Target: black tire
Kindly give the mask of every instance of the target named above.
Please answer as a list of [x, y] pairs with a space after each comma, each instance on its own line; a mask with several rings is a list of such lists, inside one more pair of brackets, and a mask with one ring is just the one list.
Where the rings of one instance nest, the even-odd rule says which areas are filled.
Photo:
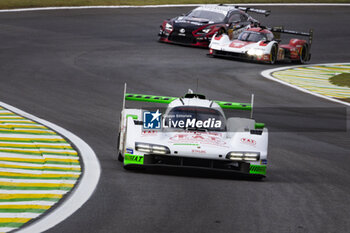
[[305, 44], [304, 44], [301, 49], [299, 54], [299, 58], [298, 63], [302, 64], [306, 62], [307, 60], [308, 62], [309, 55], [308, 46]]
[[123, 162], [124, 160], [123, 156], [119, 153], [118, 156], [118, 161]]
[[119, 147], [120, 143], [120, 131], [118, 135], [118, 139], [117, 142], [118, 140], [117, 144], [118, 148], [117, 149], [117, 155], [118, 157], [117, 156], [118, 161], [123, 162], [124, 159], [122, 155], [121, 156], [121, 151]]
[[275, 64], [275, 63], [277, 59], [277, 55], [278, 49], [276, 44], [274, 44], [271, 49], [270, 54], [270, 59], [269, 63], [271, 64]]

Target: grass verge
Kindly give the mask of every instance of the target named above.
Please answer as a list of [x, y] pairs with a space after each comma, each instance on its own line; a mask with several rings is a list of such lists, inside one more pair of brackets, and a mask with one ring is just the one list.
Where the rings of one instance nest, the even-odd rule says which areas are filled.
[[337, 75], [330, 78], [329, 80], [332, 84], [343, 87], [349, 87], [350, 89], [350, 73], [343, 73], [338, 75]]
[[[233, 4], [238, 3], [243, 5], [245, 3], [305, 3], [304, 0], [242, 0], [238, 1], [232, 0], [0, 0], [0, 9], [26, 8], [35, 7], [65, 6], [81, 6], [116, 5], [151, 5], [174, 4], [210, 4], [229, 3]], [[307, 0], [306, 3], [349, 3], [349, 0]]]

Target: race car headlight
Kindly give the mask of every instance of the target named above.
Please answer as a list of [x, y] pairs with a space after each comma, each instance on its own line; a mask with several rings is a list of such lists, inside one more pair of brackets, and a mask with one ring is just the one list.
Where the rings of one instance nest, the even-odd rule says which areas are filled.
[[170, 152], [169, 148], [165, 146], [152, 144], [144, 143], [140, 143], [136, 142], [135, 145], [135, 149], [138, 151], [146, 153], [159, 154], [169, 154]]
[[262, 56], [264, 52], [265, 51], [261, 49], [251, 48], [253, 49], [249, 49], [247, 53], [248, 55], [253, 56]]
[[171, 31], [173, 30], [173, 26], [171, 24], [167, 23], [166, 22], [165, 28], [166, 30]]
[[226, 157], [228, 159], [238, 161], [258, 161], [260, 157], [260, 153], [258, 152], [229, 152]]

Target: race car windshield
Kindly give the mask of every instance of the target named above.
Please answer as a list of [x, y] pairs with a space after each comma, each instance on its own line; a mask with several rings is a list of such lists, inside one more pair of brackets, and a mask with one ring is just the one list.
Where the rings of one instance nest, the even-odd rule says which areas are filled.
[[206, 19], [213, 22], [213, 23], [222, 22], [224, 21], [226, 15], [222, 14], [223, 13], [209, 11], [203, 10], [195, 10], [191, 12], [187, 15], [188, 17], [197, 18]]
[[218, 110], [210, 108], [191, 106], [183, 106], [179, 107], [174, 107], [167, 115], [164, 120], [165, 120], [164, 125], [170, 128], [181, 128], [189, 130], [218, 131], [225, 131], [226, 129], [225, 120], [222, 114]]
[[257, 42], [262, 40], [266, 40], [266, 36], [262, 33], [254, 32], [250, 31], [246, 31], [242, 33], [241, 33], [238, 38], [238, 40], [252, 42]]

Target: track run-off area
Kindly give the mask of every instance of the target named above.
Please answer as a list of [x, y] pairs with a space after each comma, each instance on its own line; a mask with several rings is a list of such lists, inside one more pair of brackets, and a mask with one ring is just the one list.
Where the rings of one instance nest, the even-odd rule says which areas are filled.
[[0, 217], [0, 232], [7, 232], [16, 229], [31, 220], [35, 219], [48, 210], [54, 205], [68, 192], [74, 187], [81, 174], [81, 166], [79, 161], [78, 152], [62, 137], [50, 129], [46, 127], [0, 107]]
[[[346, 232], [350, 227], [350, 173], [347, 165], [350, 161], [350, 139], [347, 125], [340, 130], [321, 131], [273, 130], [277, 123], [295, 120], [292, 116], [273, 116], [263, 119], [270, 131], [267, 178], [261, 182], [240, 179], [224, 174], [184, 170], [126, 171], [113, 158], [116, 152], [118, 121], [122, 104], [123, 86], [126, 82], [130, 92], [154, 95], [181, 96], [190, 88], [204, 94], [209, 98], [227, 101], [248, 102], [251, 94], [255, 94], [256, 117], [259, 122], [259, 108], [315, 108], [325, 110], [335, 108], [348, 110], [347, 106], [314, 96], [264, 78], [260, 73], [266, 69], [288, 67], [289, 63], [270, 65], [225, 59], [207, 58], [207, 49], [201, 49], [158, 43], [157, 34], [162, 20], [189, 12], [193, 7], [112, 9], [70, 9], [17, 12], [1, 12], [0, 17], [0, 80], [0, 100], [38, 117], [33, 118], [2, 105], [4, 114], [14, 114], [33, 122], [37, 130], [52, 131], [67, 141], [65, 150], [74, 150], [81, 156], [79, 160], [81, 171], [68, 171], [73, 174], [83, 171], [77, 185], [67, 197], [30, 224], [24, 225], [23, 232], [71, 232], [267, 232]], [[264, 9], [272, 9], [269, 17], [255, 16], [266, 25], [284, 25], [286, 29], [302, 31], [314, 30], [311, 63], [307, 65], [330, 63], [344, 63], [350, 60], [348, 41], [350, 30], [340, 30], [334, 25], [340, 25], [344, 28], [350, 28], [350, 7], [325, 5], [283, 6], [259, 5]], [[37, 150], [44, 154], [51, 149], [41, 148], [42, 142], [33, 141], [41, 147]], [[309, 121], [308, 117], [301, 114], [297, 120], [301, 123]], [[56, 166], [38, 164], [45, 170]], [[349, 124], [347, 115], [338, 116]], [[71, 163], [70, 168], [78, 169], [77, 164]], [[101, 177], [98, 163], [96, 157], [101, 163]], [[61, 192], [65, 192], [66, 186], [62, 184]], [[16, 128], [11, 121], [8, 127]]]

